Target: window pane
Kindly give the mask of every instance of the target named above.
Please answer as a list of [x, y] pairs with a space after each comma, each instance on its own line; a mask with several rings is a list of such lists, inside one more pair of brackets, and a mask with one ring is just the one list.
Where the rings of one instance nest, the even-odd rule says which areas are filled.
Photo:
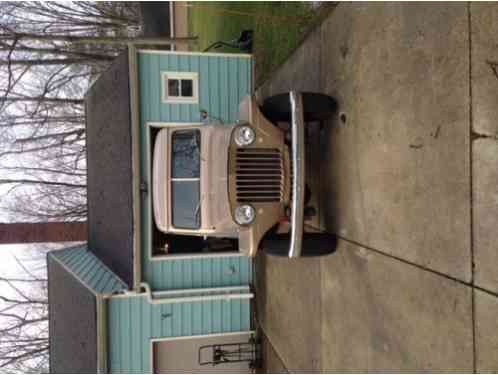
[[200, 228], [200, 202], [199, 181], [172, 181], [172, 216], [173, 226], [177, 228], [194, 229]]
[[182, 81], [181, 79], [181, 96], [184, 97], [192, 97], [193, 95], [193, 81], [189, 79], [185, 80], [184, 78]]
[[179, 80], [175, 79], [168, 79], [168, 96], [172, 96], [176, 97], [180, 96], [179, 87]]
[[199, 178], [200, 174], [200, 130], [186, 130], [184, 131], [175, 131], [172, 136], [172, 178]]

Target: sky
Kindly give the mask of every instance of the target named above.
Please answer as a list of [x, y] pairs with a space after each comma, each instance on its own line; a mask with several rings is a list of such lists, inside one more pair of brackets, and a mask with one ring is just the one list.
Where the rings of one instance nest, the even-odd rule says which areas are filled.
[[[38, 276], [42, 277], [46, 276], [46, 268], [44, 265], [44, 255], [38, 250], [41, 246], [32, 244], [11, 244], [7, 245], [0, 245], [0, 277], [15, 277], [24, 278], [29, 277], [18, 263], [16, 258], [23, 263], [25, 267], [34, 272]], [[3, 282], [0, 282], [0, 295], [6, 296], [6, 297], [15, 295], [7, 284]]]

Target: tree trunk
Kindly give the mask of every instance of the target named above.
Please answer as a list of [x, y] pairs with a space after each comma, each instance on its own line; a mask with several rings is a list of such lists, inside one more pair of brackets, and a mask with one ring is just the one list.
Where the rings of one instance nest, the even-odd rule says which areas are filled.
[[87, 222], [49, 222], [47, 223], [0, 223], [0, 244], [20, 244], [24, 243], [57, 242], [87, 241]]
[[42, 97], [44, 96], [36, 97], [7, 97], [3, 96], [5, 97], [0, 97], [0, 103], [7, 102], [46, 102], [50, 103], [71, 104], [84, 104], [84, 99], [72, 98], [62, 98]]
[[101, 36], [83, 36], [67, 35], [45, 34], [15, 33], [9, 33], [5, 34], [0, 34], [0, 40], [20, 40], [24, 39], [42, 41], [57, 41], [74, 43], [93, 44], [114, 44], [121, 45], [129, 43], [132, 43], [140, 45], [187, 45], [197, 41], [197, 37], [180, 37], [176, 38], [156, 37], [123, 37]]
[[83, 64], [87, 64], [92, 61], [88, 59], [76, 58], [59, 58], [57, 59], [20, 59], [4, 60], [0, 60], [0, 66], [6, 66], [8, 65], [17, 66], [21, 65], [26, 66], [35, 66], [62, 65]]

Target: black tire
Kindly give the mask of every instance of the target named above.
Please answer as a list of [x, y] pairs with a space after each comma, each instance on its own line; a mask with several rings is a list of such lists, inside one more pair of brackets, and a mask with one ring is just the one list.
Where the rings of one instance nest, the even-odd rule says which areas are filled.
[[[323, 121], [331, 117], [335, 113], [337, 106], [336, 101], [331, 97], [327, 95], [318, 93], [303, 92], [302, 95], [303, 99], [304, 119], [305, 122], [319, 121]], [[289, 122], [291, 119], [291, 111], [289, 93], [283, 93], [270, 97], [265, 100], [261, 109], [263, 114], [272, 122]]]
[[[304, 257], [323, 256], [331, 254], [335, 252], [337, 243], [337, 239], [336, 236], [331, 234], [321, 232], [323, 233], [305, 233], [303, 236], [301, 256]], [[277, 256], [287, 257], [288, 253], [290, 240], [288, 234], [279, 234], [277, 235], [273, 234], [266, 237], [262, 240], [260, 247], [267, 254]]]

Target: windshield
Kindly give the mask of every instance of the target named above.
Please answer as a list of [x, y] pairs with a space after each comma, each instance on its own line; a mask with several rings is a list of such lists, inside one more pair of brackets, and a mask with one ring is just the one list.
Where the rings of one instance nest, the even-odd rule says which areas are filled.
[[172, 133], [171, 184], [172, 223], [175, 228], [196, 229], [200, 228], [201, 219], [200, 214], [200, 130], [179, 130]]

